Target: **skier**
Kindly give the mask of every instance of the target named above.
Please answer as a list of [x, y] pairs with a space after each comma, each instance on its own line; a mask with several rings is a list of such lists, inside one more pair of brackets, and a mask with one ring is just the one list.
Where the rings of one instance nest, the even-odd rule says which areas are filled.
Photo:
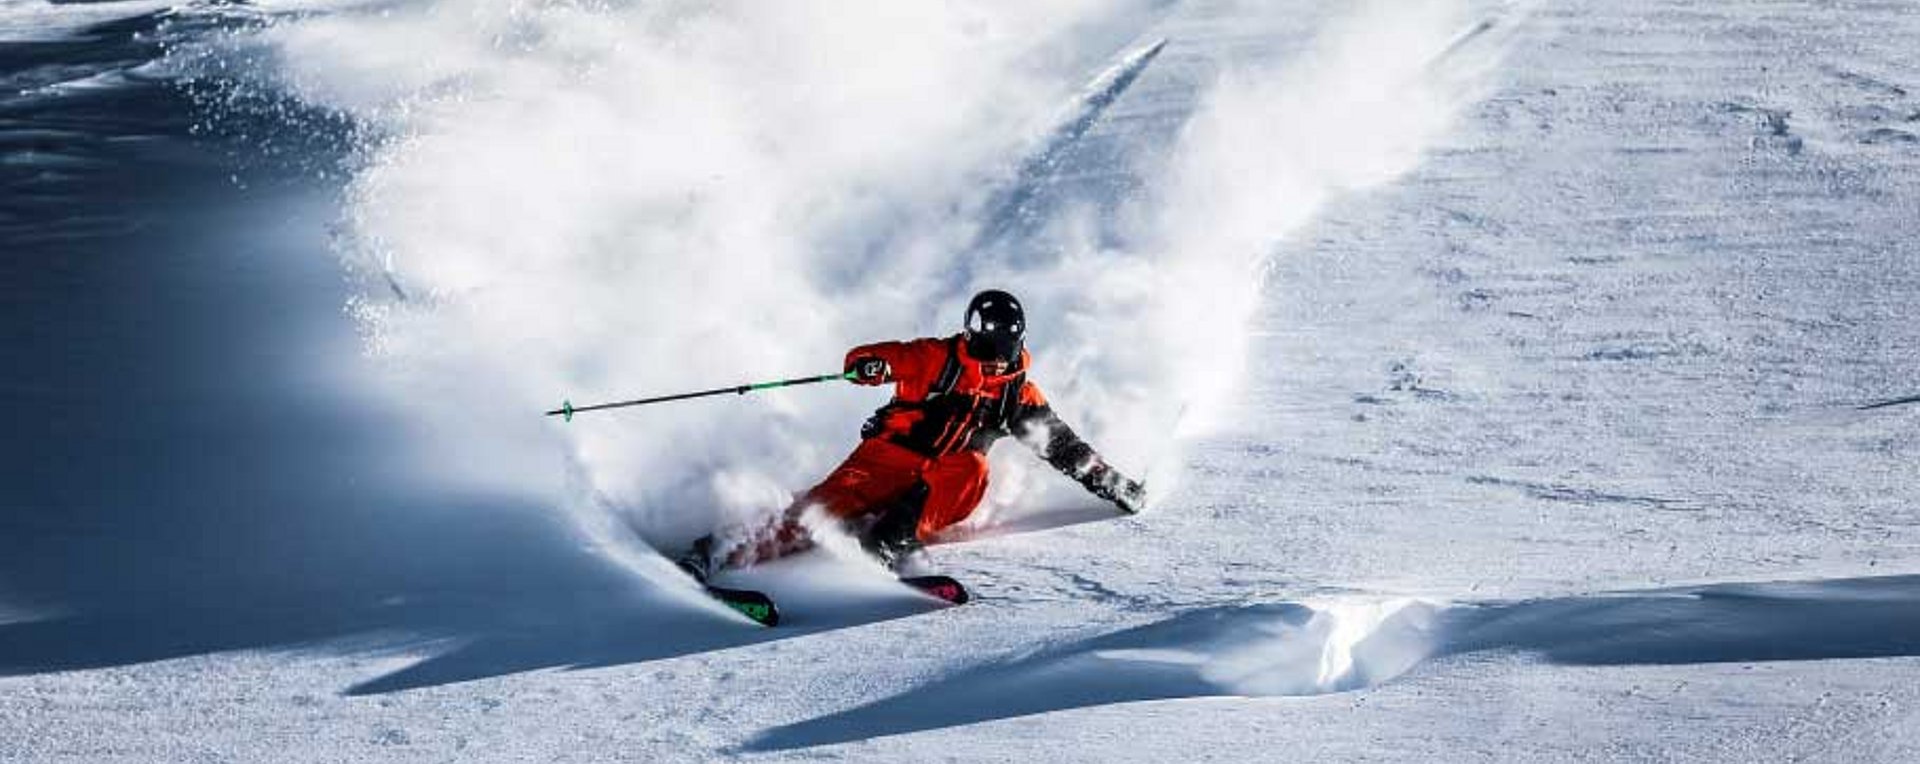
[[1144, 504], [1144, 486], [1110, 466], [1055, 413], [1037, 386], [1026, 378], [1032, 357], [1024, 348], [1025, 317], [1019, 301], [1006, 291], [988, 290], [976, 294], [967, 305], [963, 332], [954, 336], [856, 346], [846, 354], [844, 367], [854, 383], [872, 386], [893, 383], [894, 397], [871, 416], [862, 427], [862, 442], [843, 463], [761, 531], [721, 542], [711, 535], [699, 539], [676, 564], [702, 583], [718, 568], [737, 567], [805, 550], [813, 543], [798, 519], [816, 505], [860, 535], [863, 547], [896, 570], [933, 534], [968, 517], [984, 496], [989, 479], [986, 452], [1000, 437], [1015, 435], [1055, 468], [1127, 513], [1138, 513]]

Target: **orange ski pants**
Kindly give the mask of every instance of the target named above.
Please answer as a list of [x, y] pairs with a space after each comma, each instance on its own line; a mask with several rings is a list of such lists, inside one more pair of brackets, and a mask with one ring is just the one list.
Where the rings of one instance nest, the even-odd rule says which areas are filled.
[[880, 512], [915, 487], [916, 482], [924, 481], [929, 489], [915, 534], [924, 541], [937, 531], [967, 518], [983, 499], [988, 481], [988, 463], [984, 456], [971, 450], [930, 458], [878, 437], [864, 440], [831, 474], [799, 498], [772, 524], [734, 539], [723, 556], [725, 568], [739, 567], [799, 553], [813, 546], [812, 538], [798, 520], [806, 508], [817, 505], [836, 517], [852, 520]]
[[916, 534], [923, 540], [940, 530], [967, 518], [983, 499], [988, 483], [988, 462], [983, 455], [969, 449], [937, 457], [928, 457], [879, 437], [864, 440], [840, 466], [802, 497], [801, 504], [817, 504], [835, 516], [848, 519], [858, 518], [879, 510], [914, 487], [915, 482], [925, 481], [928, 491]]

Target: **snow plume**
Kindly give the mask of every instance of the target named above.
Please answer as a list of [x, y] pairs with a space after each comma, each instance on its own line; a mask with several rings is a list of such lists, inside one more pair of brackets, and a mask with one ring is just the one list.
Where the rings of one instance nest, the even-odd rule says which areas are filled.
[[1310, 221], [1333, 196], [1385, 182], [1414, 167], [1424, 149], [1443, 134], [1466, 94], [1434, 64], [1453, 39], [1471, 26], [1463, 3], [1364, 2], [1326, 28], [1303, 55], [1224, 70], [1182, 136], [1169, 168], [1169, 182], [1145, 214], [1155, 280], [1164, 298], [1126, 330], [1159, 337], [1153, 344], [1179, 354], [1154, 368], [1207, 388], [1194, 395], [1195, 421], [1205, 424], [1243, 373], [1244, 328], [1256, 308], [1263, 266], [1270, 257], [1296, 250], [1279, 242]]
[[[985, 197], [1089, 72], [1074, 35], [1143, 9], [1089, 0], [991, 4], [872, 3], [856, 14], [830, 3], [441, 1], [281, 23], [256, 37], [275, 60], [275, 86], [352, 116], [381, 135], [348, 190], [340, 251], [361, 292], [350, 307], [393, 372], [388, 382], [438, 446], [421, 463], [465, 483], [566, 501], [591, 541], [616, 548], [621, 527], [675, 545], [712, 526], [772, 511], [826, 471], [850, 446], [879, 393], [836, 385], [581, 416], [568, 426], [537, 415], [566, 397], [578, 404], [838, 370], [841, 352], [855, 342], [955, 331], [966, 295], [987, 285], [1015, 288], [1033, 312], [1040, 378], [1081, 431], [1121, 464], [1169, 479], [1167, 432], [1218, 403], [1238, 379], [1244, 327], [1256, 304], [1260, 262], [1331, 194], [1391, 177], [1442, 129], [1459, 92], [1423, 70], [1462, 25], [1447, 3], [1385, 4], [1333, 26], [1307, 56], [1227, 67], [1165, 161], [1167, 183], [1126, 212], [1137, 230], [1123, 249], [1084, 244], [1047, 260], [964, 264]], [[1036, 487], [1004, 453], [1009, 467], [992, 500], [1013, 503]]]
[[[1494, 25], [1469, 2], [1354, 2], [1316, 34], [1304, 52], [1289, 50], [1224, 62], [1171, 149], [1138, 153], [1136, 174], [1156, 183], [1120, 214], [1122, 234], [1108, 239], [1084, 235], [1058, 259], [1030, 269], [1008, 264], [999, 280], [1022, 284], [1026, 303], [1045, 312], [1032, 322], [1037, 333], [1055, 325], [1037, 376], [1051, 382], [1050, 391], [1081, 413], [1096, 442], [1121, 465], [1146, 465], [1151, 486], [1162, 496], [1178, 476], [1180, 438], [1211, 429], [1243, 379], [1248, 327], [1258, 306], [1266, 264], [1276, 255], [1312, 256], [1283, 243], [1336, 195], [1383, 183], [1410, 169], [1443, 133], [1498, 57], [1500, 33], [1519, 16], [1511, 10]], [[1021, 476], [1033, 467], [1005, 460], [995, 474]], [[1263, 12], [1251, 7], [1229, 17], [1260, 17]], [[1000, 491], [1027, 490], [1004, 481]]]
[[998, 5], [877, 3], [855, 15], [834, 3], [549, 3], [454, 0], [281, 24], [263, 35], [278, 64], [276, 86], [374, 125], [384, 135], [349, 188], [340, 249], [362, 292], [350, 307], [393, 372], [391, 382], [441, 449], [423, 456], [423, 469], [456, 470], [455, 480], [552, 498], [564, 492], [595, 542], [614, 533], [596, 512], [610, 505], [649, 540], [678, 544], [714, 524], [776, 509], [848, 451], [878, 394], [840, 384], [581, 416], [569, 425], [537, 415], [567, 398], [584, 403], [836, 371], [849, 344], [957, 327], [957, 310], [932, 322], [943, 266], [965, 242], [965, 225], [953, 215], [1073, 86], [1055, 53], [1096, 2]]

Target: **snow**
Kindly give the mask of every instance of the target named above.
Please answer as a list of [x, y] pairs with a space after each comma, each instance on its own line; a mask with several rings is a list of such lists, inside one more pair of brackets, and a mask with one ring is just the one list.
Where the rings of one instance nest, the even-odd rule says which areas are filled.
[[[147, 413], [132, 430], [174, 445], [142, 472], [143, 440], [107, 440], [83, 420], [24, 432], [93, 469], [8, 477], [0, 596], [0, 761], [665, 760], [1442, 761], [1920, 760], [1920, 484], [1913, 479], [1920, 406], [1856, 407], [1915, 394], [1920, 338], [1909, 307], [1920, 283], [1909, 234], [1919, 206], [1919, 17], [1907, 5], [1545, 0], [1518, 4], [1190, 3], [1062, 6], [1023, 19], [1053, 43], [1024, 45], [1005, 15], [939, 19], [971, 32], [883, 50], [900, 70], [837, 89], [830, 74], [865, 59], [804, 35], [772, 50], [833, 107], [759, 87], [660, 110], [624, 87], [755, 82], [713, 38], [669, 54], [628, 52], [567, 9], [530, 20], [482, 2], [288, 22], [249, 42], [302, 53], [264, 81], [404, 130], [377, 147], [347, 193], [298, 203], [233, 192], [273, 227], [212, 226], [199, 246], [150, 252], [194, 268], [155, 282], [99, 278], [80, 306], [131, 304], [154, 325], [101, 309], [53, 368], [130, 369], [107, 333], [167, 337], [196, 368], [223, 365], [237, 382], [152, 380], [154, 401], [278, 404], [286, 419]], [[772, 347], [796, 366], [829, 351], [846, 325], [831, 295], [911, 330], [955, 291], [933, 254], [969, 242], [964, 226], [926, 228], [927, 209], [992, 209], [980, 162], [1035, 186], [1009, 244], [988, 242], [967, 269], [1029, 278], [1059, 331], [1034, 340], [1064, 411], [1143, 465], [1163, 493], [1142, 517], [1116, 518], [1034, 470], [1008, 474], [992, 523], [958, 529], [933, 559], [975, 590], [975, 603], [949, 609], [902, 588], [843, 547], [733, 575], [778, 597], [786, 624], [760, 630], [703, 598], [635, 538], [675, 540], [829, 464], [872, 399], [858, 390], [794, 393], [560, 426], [532, 415], [585, 382], [669, 387], [727, 371], [700, 343]], [[655, 185], [623, 190], [615, 172], [551, 206], [534, 193], [602, 166], [690, 172], [701, 163], [616, 140], [621, 124], [664, 129], [663, 114], [705, 120], [729, 173], [772, 172], [766, 189], [719, 181], [663, 213]], [[1169, 41], [1041, 182], [1003, 153], [1049, 143], [1025, 120], [1158, 39]], [[360, 358], [342, 299], [375, 302], [359, 279], [342, 296], [331, 246], [361, 267], [372, 239], [398, 257], [386, 271], [436, 300], [392, 303], [384, 357]], [[637, 208], [657, 230], [724, 250], [635, 293], [625, 261], [599, 228]], [[900, 274], [938, 297], [874, 293], [804, 247], [741, 255], [797, 225], [819, 242], [903, 246]], [[711, 328], [738, 298], [702, 274], [767, 266], [767, 283], [802, 277], [817, 288], [754, 317], [800, 333]], [[1111, 401], [1180, 394], [1181, 449], [1161, 452], [1093, 413]], [[633, 302], [705, 289], [686, 336], [649, 336]], [[1137, 311], [1070, 291], [1092, 283], [1127, 295], [1140, 278], [1196, 286], [1196, 295]], [[350, 31], [424, 29], [446, 55], [393, 62], [390, 38]], [[1214, 384], [1188, 391], [1158, 352], [1217, 329], [1188, 348]], [[912, 118], [860, 158], [878, 93]], [[773, 20], [699, 18], [761, 35], [826, 22], [803, 9]], [[395, 92], [472, 85], [486, 98], [395, 103]], [[594, 61], [662, 68], [630, 79], [569, 78]], [[755, 119], [784, 120], [820, 151], [788, 150]], [[763, 203], [783, 214], [745, 218], [739, 239], [712, 238], [737, 210]], [[38, 406], [63, 387], [23, 376], [11, 398]], [[763, 470], [739, 464], [807, 439], [823, 441]], [[525, 49], [469, 44], [500, 30], [532, 33]], [[952, 83], [955, 114], [907, 87]], [[1497, 24], [1450, 55], [1435, 54], [1484, 17]], [[994, 104], [989, 86], [1010, 80], [1030, 89]], [[1137, 348], [1079, 321], [1142, 333]], [[575, 118], [549, 130], [529, 101]], [[991, 71], [954, 74], [954, 56], [987, 62]], [[472, 145], [504, 149], [451, 170]], [[302, 339], [299, 353], [258, 351], [274, 340]], [[958, 134], [950, 157], [915, 153]], [[570, 312], [532, 311], [560, 293]]]
[[89, 26], [166, 10], [175, 3], [156, 0], [123, 0], [119, 2], [55, 3], [44, 0], [17, 0], [0, 7], [0, 41], [12, 43], [46, 42], [67, 39]]

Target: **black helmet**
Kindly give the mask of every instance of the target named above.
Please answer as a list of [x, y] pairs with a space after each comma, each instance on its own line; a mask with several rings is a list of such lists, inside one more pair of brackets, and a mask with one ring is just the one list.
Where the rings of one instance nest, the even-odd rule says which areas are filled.
[[977, 360], [1013, 362], [1018, 358], [1023, 344], [1025, 324], [1023, 308], [1015, 297], [1002, 290], [985, 290], [975, 295], [968, 304], [965, 319], [965, 341], [968, 354]]

